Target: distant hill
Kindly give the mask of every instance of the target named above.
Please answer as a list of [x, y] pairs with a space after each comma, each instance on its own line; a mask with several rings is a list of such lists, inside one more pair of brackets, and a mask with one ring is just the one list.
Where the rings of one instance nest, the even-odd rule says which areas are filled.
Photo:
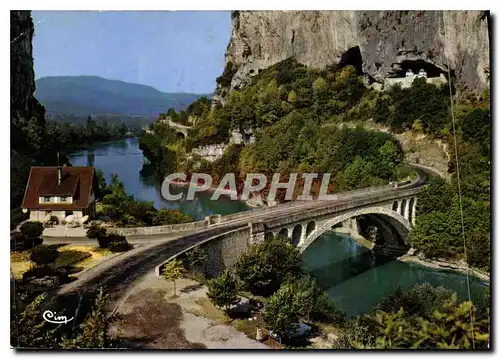
[[99, 115], [119, 115], [149, 117], [155, 117], [161, 113], [166, 113], [170, 107], [178, 111], [183, 109], [201, 96], [211, 97], [211, 94], [205, 95], [186, 93], [164, 93], [150, 86], [105, 79], [97, 76], [55, 76], [53, 77], [44, 77], [36, 80], [36, 87], [35, 96], [46, 109], [48, 114], [52, 116], [64, 114], [76, 116]]

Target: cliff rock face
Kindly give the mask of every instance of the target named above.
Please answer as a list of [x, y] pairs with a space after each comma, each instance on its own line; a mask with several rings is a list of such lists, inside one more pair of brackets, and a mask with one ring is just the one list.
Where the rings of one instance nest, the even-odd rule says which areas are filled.
[[483, 11], [233, 11], [232, 16], [232, 36], [226, 52], [226, 64], [231, 63], [233, 74], [230, 86], [218, 85], [215, 96], [215, 102], [223, 102], [229, 91], [240, 88], [261, 70], [293, 56], [298, 62], [311, 67], [320, 68], [337, 63], [352, 64], [371, 81], [383, 83], [385, 78], [401, 75], [413, 63], [413, 68], [423, 66], [432, 68], [437, 72], [446, 72], [449, 65], [459, 87], [479, 93], [489, 85], [489, 50], [488, 13]]
[[44, 119], [45, 113], [44, 107], [39, 103], [33, 95], [35, 88], [35, 77], [33, 68], [32, 47], [32, 40], [34, 29], [30, 11], [11, 11], [11, 110], [11, 202], [12, 206], [18, 205], [23, 196], [25, 183], [29, 173], [29, 165], [31, 161], [21, 154], [32, 154], [40, 148], [40, 140], [42, 139], [45, 121]]

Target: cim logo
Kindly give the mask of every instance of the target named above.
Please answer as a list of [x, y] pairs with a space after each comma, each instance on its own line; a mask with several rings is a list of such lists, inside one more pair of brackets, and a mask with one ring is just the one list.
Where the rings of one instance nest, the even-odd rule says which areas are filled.
[[59, 324], [65, 324], [69, 322], [74, 319], [73, 317], [69, 319], [68, 320], [66, 316], [56, 316], [57, 313], [49, 310], [48, 310], [44, 312], [42, 316], [44, 320], [50, 323]]

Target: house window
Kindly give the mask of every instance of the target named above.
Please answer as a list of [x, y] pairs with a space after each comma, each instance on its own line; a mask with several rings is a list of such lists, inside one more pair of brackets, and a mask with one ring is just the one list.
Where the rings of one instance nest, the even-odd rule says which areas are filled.
[[46, 203], [51, 202], [51, 197], [43, 197], [43, 202]]
[[61, 202], [69, 202], [70, 197], [61, 197]]

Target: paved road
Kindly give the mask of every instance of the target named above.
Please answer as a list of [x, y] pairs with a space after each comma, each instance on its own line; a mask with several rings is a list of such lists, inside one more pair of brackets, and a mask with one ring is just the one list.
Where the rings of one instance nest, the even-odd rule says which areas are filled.
[[[145, 244], [157, 242], [160, 242], [177, 238], [194, 233], [194, 231], [186, 231], [184, 232], [178, 232], [166, 234], [142, 235], [127, 236], [128, 241], [133, 244]], [[55, 244], [66, 243], [72, 245], [97, 245], [97, 240], [84, 237], [44, 237], [44, 244]]]

